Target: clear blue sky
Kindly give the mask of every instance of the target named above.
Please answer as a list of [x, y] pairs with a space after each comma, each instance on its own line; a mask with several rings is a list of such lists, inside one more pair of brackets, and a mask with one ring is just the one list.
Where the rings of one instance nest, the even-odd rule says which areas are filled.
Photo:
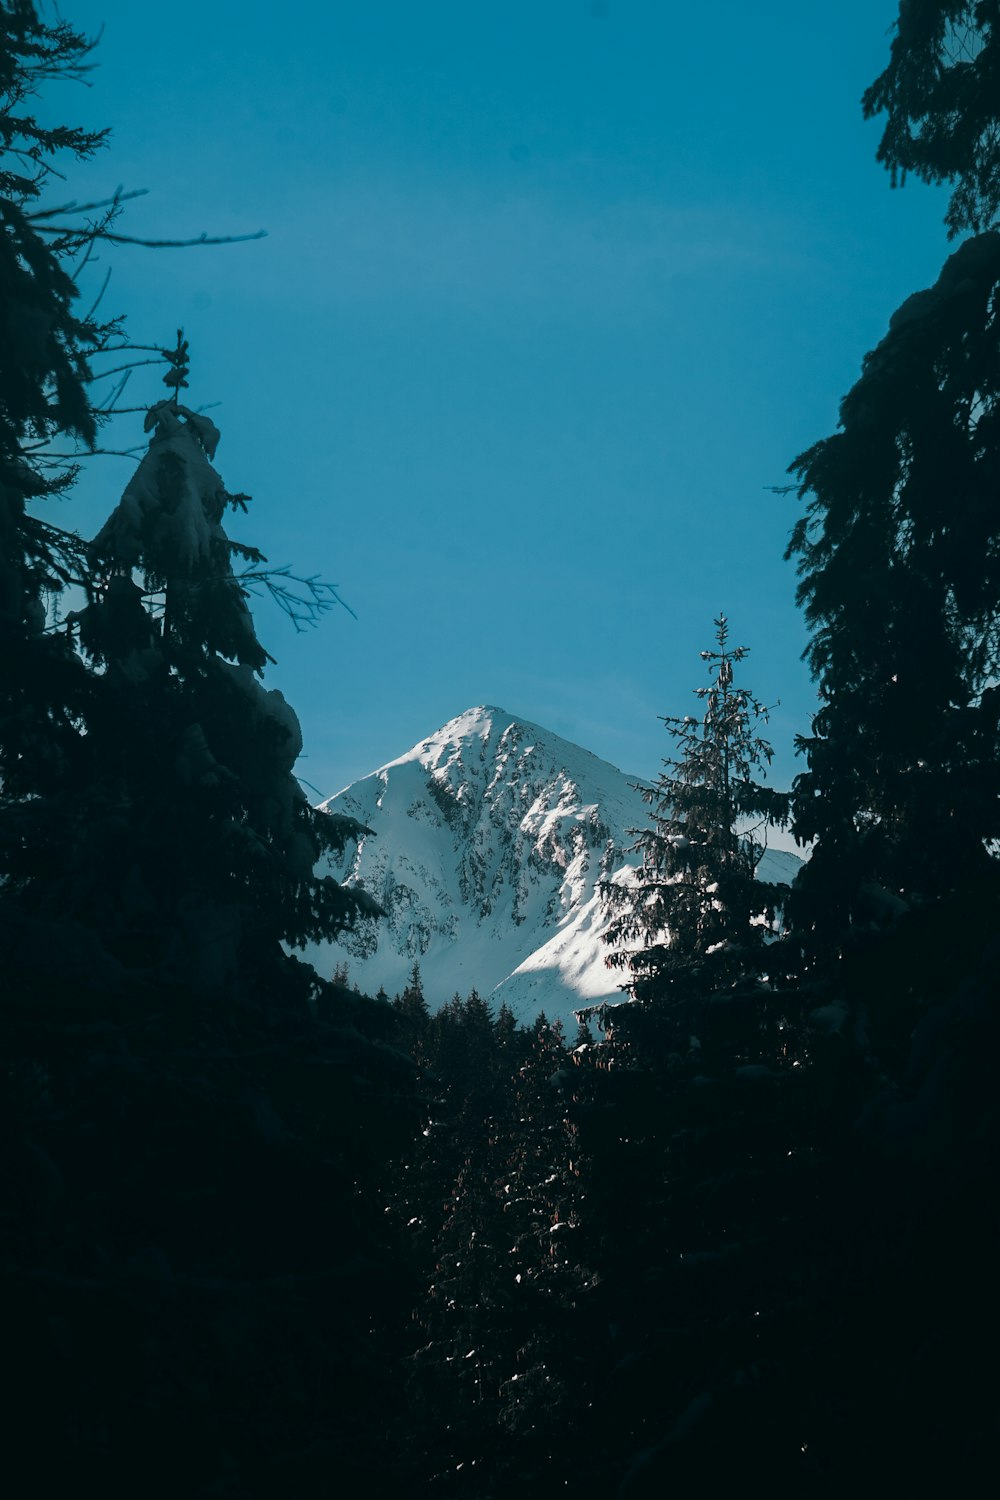
[[[67, 184], [75, 194], [148, 187], [122, 226], [134, 234], [269, 231], [262, 243], [181, 252], [117, 251], [106, 306], [126, 311], [137, 342], [168, 342], [183, 324], [193, 353], [192, 405], [218, 401], [219, 467], [229, 487], [254, 495], [250, 518], [231, 528], [271, 557], [337, 582], [360, 618], [337, 612], [302, 637], [268, 608], [258, 610], [259, 632], [279, 663], [268, 675], [298, 709], [307, 745], [300, 771], [326, 795], [396, 754], [470, 704], [490, 701], [542, 723], [638, 775], [653, 776], [670, 743], [657, 714], [689, 711], [719, 609], [752, 652], [744, 679], [771, 703], [778, 784], [794, 775], [793, 735], [808, 728], [813, 692], [799, 657], [806, 641], [783, 551], [799, 502], [769, 493], [798, 451], [835, 428], [838, 403], [899, 301], [933, 280], [946, 253], [942, 196], [915, 183], [895, 194], [874, 159], [879, 127], [861, 122], [859, 95], [884, 64], [895, 1], [718, 0], [709, 8], [663, 0], [362, 0], [284, 5], [178, 0], [165, 7], [115, 0], [64, 0], [67, 20], [102, 35], [91, 89], [62, 86], [49, 111], [114, 128], [111, 147]], [[126, 460], [97, 458], [63, 518], [94, 530], [128, 476]], [[130, 399], [159, 399], [154, 381], [138, 371]], [[137, 441], [139, 418], [114, 442]]]

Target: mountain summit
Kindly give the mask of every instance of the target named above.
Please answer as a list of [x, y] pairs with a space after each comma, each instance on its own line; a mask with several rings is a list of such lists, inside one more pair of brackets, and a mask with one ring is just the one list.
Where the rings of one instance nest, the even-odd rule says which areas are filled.
[[[468, 709], [401, 756], [322, 803], [323, 811], [351, 816], [374, 831], [330, 871], [337, 879], [364, 888], [388, 914], [307, 955], [324, 974], [346, 961], [352, 985], [372, 994], [381, 984], [391, 994], [404, 988], [414, 960], [420, 964], [425, 992], [432, 1006], [475, 987], [496, 1005], [505, 999], [520, 1021], [529, 1023], [540, 1010], [568, 1021], [581, 1004], [621, 998], [617, 975], [606, 967], [603, 936], [608, 922], [596, 887], [600, 880], [625, 878], [638, 857], [629, 853], [630, 829], [647, 825], [650, 811], [625, 774], [584, 749], [539, 726], [491, 705]], [[761, 878], [790, 881], [802, 862], [792, 853], [769, 850], [762, 861]]]

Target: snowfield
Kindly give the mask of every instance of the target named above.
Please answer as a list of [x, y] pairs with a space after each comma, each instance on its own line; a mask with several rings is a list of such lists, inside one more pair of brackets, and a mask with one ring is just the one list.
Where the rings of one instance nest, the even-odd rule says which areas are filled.
[[[648, 826], [649, 810], [630, 777], [575, 744], [494, 706], [469, 708], [406, 753], [321, 804], [323, 811], [352, 816], [375, 831], [329, 869], [339, 880], [363, 887], [388, 914], [305, 954], [325, 976], [346, 962], [351, 984], [368, 993], [401, 991], [416, 960], [431, 1009], [475, 987], [496, 1006], [505, 999], [520, 1022], [529, 1024], [541, 1010], [572, 1025], [574, 1008], [589, 1002], [620, 999], [619, 973], [606, 967], [603, 937], [607, 923], [597, 887], [600, 880], [627, 880], [639, 857], [629, 853], [629, 829]], [[761, 863], [761, 878], [791, 882], [802, 861], [787, 850], [769, 850]]]

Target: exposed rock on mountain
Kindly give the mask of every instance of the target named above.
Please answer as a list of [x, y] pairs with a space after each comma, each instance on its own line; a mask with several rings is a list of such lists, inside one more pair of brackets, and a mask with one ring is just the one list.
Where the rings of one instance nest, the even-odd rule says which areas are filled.
[[[580, 747], [494, 706], [468, 709], [406, 753], [323, 803], [324, 810], [354, 818], [373, 830], [332, 874], [364, 888], [388, 914], [307, 955], [324, 974], [346, 961], [351, 983], [373, 994], [381, 983], [389, 994], [402, 990], [415, 960], [420, 964], [425, 991], [432, 1007], [476, 987], [496, 1004], [505, 999], [521, 1021], [529, 1022], [541, 1010], [569, 1021], [580, 1004], [619, 997], [618, 976], [606, 967], [602, 938], [607, 924], [596, 886], [601, 879], [628, 879], [630, 829], [647, 825], [648, 809], [627, 775]], [[802, 862], [792, 853], [769, 849], [762, 863], [761, 878], [790, 881]]]

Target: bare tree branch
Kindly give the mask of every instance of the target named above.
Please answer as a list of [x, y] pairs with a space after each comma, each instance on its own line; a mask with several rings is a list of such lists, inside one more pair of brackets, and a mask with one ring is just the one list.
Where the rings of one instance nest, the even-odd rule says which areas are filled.
[[321, 615], [337, 605], [341, 606], [356, 620], [357, 614], [341, 597], [335, 585], [320, 580], [317, 575], [305, 577], [292, 573], [290, 565], [264, 569], [249, 569], [234, 576], [236, 583], [254, 593], [265, 590], [276, 604], [289, 616], [297, 632], [316, 625]]
[[122, 203], [148, 194], [149, 190], [145, 188], [123, 191], [119, 187], [110, 198], [83, 203], [78, 203], [74, 200], [64, 204], [49, 208], [41, 208], [23, 216], [29, 222], [37, 222], [71, 213], [80, 214], [110, 207], [115, 208]]
[[135, 245], [147, 248], [186, 248], [203, 245], [212, 246], [216, 245], [240, 243], [258, 240], [267, 237], [267, 231], [262, 229], [251, 234], [227, 236], [210, 236], [204, 233], [199, 236], [187, 239], [157, 239], [120, 235], [111, 232], [99, 231], [98, 236], [110, 243]]

